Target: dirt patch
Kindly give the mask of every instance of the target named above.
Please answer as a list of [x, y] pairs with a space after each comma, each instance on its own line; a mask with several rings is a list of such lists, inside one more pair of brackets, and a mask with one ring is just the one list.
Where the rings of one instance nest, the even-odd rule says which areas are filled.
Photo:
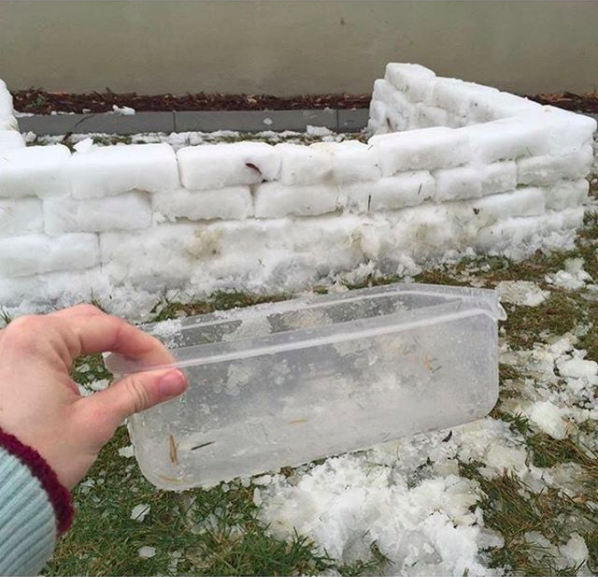
[[279, 97], [268, 95], [247, 95], [207, 94], [203, 93], [179, 95], [166, 94], [149, 96], [134, 93], [116, 94], [109, 91], [86, 94], [53, 93], [38, 89], [30, 89], [13, 93], [15, 111], [39, 114], [49, 114], [53, 112], [98, 113], [113, 111], [113, 106], [133, 108], [137, 111], [227, 111], [268, 110], [323, 109], [327, 108], [340, 109], [351, 109], [368, 108], [372, 96], [364, 95], [331, 94], [325, 95], [303, 95], [288, 97]]

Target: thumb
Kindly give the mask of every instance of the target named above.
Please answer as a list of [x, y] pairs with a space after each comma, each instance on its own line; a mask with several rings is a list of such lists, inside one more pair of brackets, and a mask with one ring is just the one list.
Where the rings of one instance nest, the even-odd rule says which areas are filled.
[[179, 369], [168, 369], [159, 371], [149, 371], [132, 374], [102, 391], [83, 399], [88, 404], [87, 408], [100, 413], [106, 418], [113, 422], [115, 428], [123, 422], [125, 418], [181, 395], [187, 389], [187, 379]]

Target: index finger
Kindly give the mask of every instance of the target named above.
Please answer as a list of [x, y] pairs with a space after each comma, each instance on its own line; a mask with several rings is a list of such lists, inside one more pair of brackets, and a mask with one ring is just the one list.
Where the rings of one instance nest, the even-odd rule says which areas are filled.
[[159, 366], [172, 364], [176, 361], [160, 341], [123, 320], [119, 318], [104, 313], [97, 315], [62, 317], [55, 317], [54, 321], [61, 335], [67, 343], [72, 360], [82, 355], [95, 353], [114, 352], [133, 359], [143, 366]]

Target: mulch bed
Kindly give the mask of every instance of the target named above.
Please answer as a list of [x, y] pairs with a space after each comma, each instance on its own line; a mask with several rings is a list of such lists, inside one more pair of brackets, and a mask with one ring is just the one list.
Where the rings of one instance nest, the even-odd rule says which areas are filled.
[[527, 97], [543, 105], [550, 105], [572, 111], [580, 111], [586, 113], [598, 114], [598, 92], [584, 94], [580, 95], [569, 92], [558, 94], [546, 94]]
[[279, 97], [267, 95], [232, 95], [199, 93], [175, 96], [170, 94], [147, 96], [134, 93], [116, 94], [111, 92], [86, 94], [52, 93], [37, 89], [30, 89], [13, 93], [14, 107], [17, 111], [38, 114], [49, 114], [53, 112], [98, 113], [112, 111], [113, 105], [130, 107], [138, 111], [223, 111], [321, 109], [327, 108], [340, 109], [356, 109], [369, 107], [371, 95], [306, 95], [287, 97]]
[[[309, 109], [353, 109], [368, 108], [371, 95], [326, 94], [322, 95], [303, 95], [287, 97], [279, 97], [268, 95], [251, 95], [207, 94], [203, 93], [180, 95], [167, 94], [150, 96], [133, 93], [118, 94], [107, 91], [102, 93], [96, 92], [88, 94], [54, 93], [38, 89], [30, 89], [13, 93], [15, 109], [20, 112], [40, 114], [48, 114], [52, 112], [97, 113], [112, 111], [114, 105], [121, 107], [125, 106], [133, 108], [137, 111], [175, 111], [280, 110]], [[598, 92], [581, 95], [566, 92], [559, 94], [530, 95], [529, 98], [542, 104], [548, 104], [569, 110], [598, 114]]]

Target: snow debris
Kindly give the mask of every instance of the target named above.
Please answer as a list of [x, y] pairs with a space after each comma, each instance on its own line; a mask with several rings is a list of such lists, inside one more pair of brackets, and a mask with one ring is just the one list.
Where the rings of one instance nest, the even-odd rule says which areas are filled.
[[590, 360], [584, 360], [580, 358], [574, 358], [569, 360], [561, 360], [557, 361], [557, 367], [561, 375], [561, 376], [571, 378], [590, 378], [598, 375], [598, 363]]
[[523, 447], [518, 448], [505, 446], [499, 443], [491, 446], [486, 455], [485, 460], [486, 467], [481, 473], [491, 477], [501, 476], [506, 472], [512, 472], [517, 473], [526, 471], [527, 467], [526, 461], [528, 455]]
[[155, 556], [156, 551], [155, 547], [145, 546], [142, 547], [138, 549], [138, 553], [139, 557], [144, 558], [144, 559], [151, 558]]
[[584, 539], [577, 533], [573, 533], [566, 545], [559, 547], [559, 552], [568, 562], [565, 566], [570, 564], [573, 565], [579, 565], [587, 560], [589, 556], [589, 551]]
[[78, 485], [78, 490], [82, 492], [81, 493], [85, 495], [89, 493], [96, 485], [96, 483], [95, 479], [91, 478], [87, 478]]
[[106, 379], [102, 379], [91, 382], [88, 386], [94, 391], [100, 391], [106, 389], [110, 384], [110, 380]]
[[120, 107], [116, 105], [112, 106], [113, 113], [118, 115], [125, 116], [131, 116], [136, 114], [136, 112], [133, 108], [125, 106]]
[[90, 152], [94, 147], [94, 143], [92, 138], [85, 138], [74, 144], [74, 148], [77, 153], [84, 154]]
[[497, 284], [496, 289], [500, 295], [501, 301], [516, 305], [534, 307], [539, 305], [546, 300], [549, 294], [548, 291], [542, 290], [535, 283], [528, 281], [503, 281]]
[[587, 282], [593, 282], [591, 275], [584, 270], [584, 260], [581, 258], [574, 258], [565, 260], [565, 269], [546, 276], [546, 281], [558, 288], [569, 290], [577, 290], [583, 288]]
[[77, 382], [77, 387], [80, 395], [83, 397], [89, 396], [90, 395], [94, 392], [85, 386], [78, 383]]
[[330, 136], [334, 134], [331, 130], [325, 127], [321, 126], [316, 126], [308, 125], [306, 128], [306, 134], [317, 137]]
[[501, 539], [484, 528], [480, 512], [474, 507], [478, 499], [475, 483], [454, 475], [444, 477], [432, 476], [412, 487], [405, 470], [376, 465], [372, 460], [355, 454], [330, 459], [301, 476], [294, 485], [283, 477], [277, 477], [272, 484], [261, 489], [262, 506], [260, 514], [273, 533], [280, 538], [290, 537], [295, 530], [310, 537], [333, 557], [344, 562], [351, 562], [368, 556], [370, 544], [375, 541], [392, 562], [393, 574], [415, 575], [430, 574], [459, 574], [492, 575], [497, 573], [483, 566], [478, 557], [482, 546], [501, 546]]
[[168, 565], [168, 571], [170, 575], [174, 575], [177, 573], [177, 569], [178, 563], [183, 559], [183, 552], [176, 550], [175, 551], [169, 552], [168, 555], [170, 559]]
[[534, 403], [527, 409], [527, 414], [529, 418], [538, 428], [552, 437], [561, 440], [566, 438], [569, 425], [565, 418], [569, 411], [559, 407], [548, 401], [543, 401]]
[[144, 521], [144, 520], [149, 513], [151, 508], [149, 504], [143, 504], [136, 505], [131, 512], [130, 519], [140, 522]]
[[118, 449], [118, 452], [119, 456], [126, 458], [130, 458], [134, 456], [134, 449], [133, 445], [129, 445], [125, 447], [123, 447]]

